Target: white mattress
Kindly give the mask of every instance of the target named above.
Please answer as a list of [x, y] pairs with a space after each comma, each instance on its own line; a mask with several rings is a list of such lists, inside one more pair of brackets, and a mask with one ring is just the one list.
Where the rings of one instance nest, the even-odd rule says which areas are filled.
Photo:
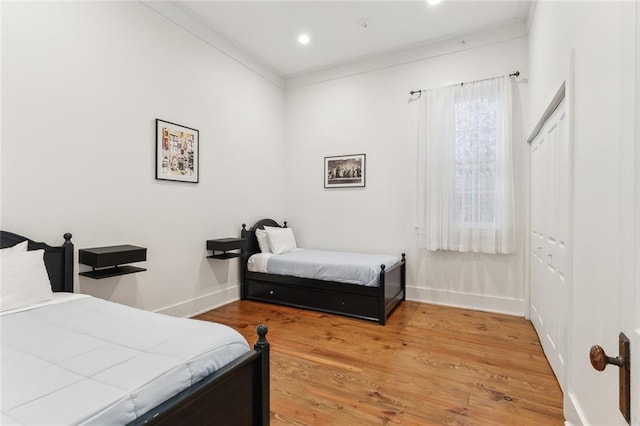
[[57, 299], [48, 304], [3, 313], [0, 319], [2, 338], [1, 403], [2, 411], [1, 424], [69, 425], [74, 424], [124, 424], [132, 420], [248, 351], [249, 346], [244, 338], [235, 330], [220, 324], [171, 317], [144, 311], [91, 297], [71, 297], [66, 300]]
[[401, 261], [395, 256], [380, 254], [372, 254], [306, 249], [297, 249], [281, 254], [258, 253], [249, 257], [247, 267], [249, 271], [330, 281], [375, 287], [379, 285], [379, 277], [382, 263], [387, 270]]

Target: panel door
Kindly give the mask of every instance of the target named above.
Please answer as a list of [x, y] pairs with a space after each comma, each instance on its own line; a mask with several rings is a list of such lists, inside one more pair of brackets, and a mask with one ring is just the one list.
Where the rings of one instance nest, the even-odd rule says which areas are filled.
[[543, 210], [544, 202], [542, 198], [545, 185], [543, 181], [547, 175], [543, 170], [544, 163], [541, 146], [544, 144], [544, 135], [540, 134], [531, 144], [531, 190], [530, 195], [531, 199], [530, 206], [531, 233], [530, 240], [531, 265], [530, 308], [530, 317], [535, 327], [539, 332], [544, 329], [543, 310], [543, 290], [541, 285], [543, 268], [543, 257], [542, 252], [544, 236], [543, 231]]
[[563, 390], [565, 389], [568, 336], [570, 297], [570, 230], [569, 226], [571, 177], [570, 172], [570, 153], [567, 134], [565, 106], [563, 101], [549, 119], [536, 139], [532, 144], [531, 183], [531, 317], [548, 360]]

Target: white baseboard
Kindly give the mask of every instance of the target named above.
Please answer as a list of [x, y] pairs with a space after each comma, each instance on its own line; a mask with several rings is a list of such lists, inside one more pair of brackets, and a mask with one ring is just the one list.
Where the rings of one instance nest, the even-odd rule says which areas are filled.
[[210, 294], [186, 301], [182, 302], [163, 308], [157, 310], [154, 312], [179, 317], [192, 317], [216, 308], [234, 301], [238, 300], [240, 295], [240, 290], [238, 285], [220, 290]]
[[524, 316], [525, 308], [524, 300], [476, 294], [457, 292], [448, 290], [436, 289], [422, 288], [406, 286], [406, 296], [407, 300], [471, 309], [519, 316]]
[[[444, 305], [491, 312], [522, 316], [524, 312], [524, 300], [457, 292], [445, 290], [421, 288], [406, 286], [406, 300]], [[239, 299], [239, 286], [236, 285], [213, 293], [156, 310], [155, 312], [178, 317], [191, 317]]]

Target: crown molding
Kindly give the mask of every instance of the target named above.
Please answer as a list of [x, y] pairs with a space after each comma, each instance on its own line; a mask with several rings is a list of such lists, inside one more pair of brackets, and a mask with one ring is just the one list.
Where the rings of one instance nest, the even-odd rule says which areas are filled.
[[281, 89], [285, 87], [285, 80], [283, 76], [272, 68], [257, 60], [222, 37], [213, 31], [192, 14], [189, 8], [174, 0], [166, 1], [138, 0], [143, 4], [177, 26], [181, 28], [207, 44], [217, 51], [243, 66]]
[[526, 22], [520, 21], [495, 28], [487, 29], [471, 33], [449, 37], [432, 42], [390, 52], [386, 54], [376, 55], [310, 72], [297, 76], [288, 77], [285, 81], [285, 89], [291, 89], [356, 75], [427, 60], [435, 57], [457, 53], [463, 51], [525, 37], [528, 33]]
[[526, 23], [527, 33], [529, 32], [531, 27], [536, 8], [537, 4], [537, 0], [531, 0], [529, 4], [529, 7], [526, 19]]

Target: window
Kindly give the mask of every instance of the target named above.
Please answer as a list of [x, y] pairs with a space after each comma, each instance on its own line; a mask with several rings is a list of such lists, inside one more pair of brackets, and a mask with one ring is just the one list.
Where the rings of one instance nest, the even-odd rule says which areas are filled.
[[496, 182], [496, 133], [497, 99], [484, 97], [472, 100], [462, 99], [454, 102], [455, 144], [455, 182], [454, 186], [455, 198], [455, 223], [459, 226], [476, 223], [481, 224], [489, 224], [494, 223], [494, 201]]
[[421, 98], [419, 157], [419, 219], [421, 226], [423, 247], [432, 250], [448, 250], [493, 253], [511, 253], [514, 249], [513, 169], [511, 147], [511, 81], [507, 78], [500, 78], [426, 91]]

